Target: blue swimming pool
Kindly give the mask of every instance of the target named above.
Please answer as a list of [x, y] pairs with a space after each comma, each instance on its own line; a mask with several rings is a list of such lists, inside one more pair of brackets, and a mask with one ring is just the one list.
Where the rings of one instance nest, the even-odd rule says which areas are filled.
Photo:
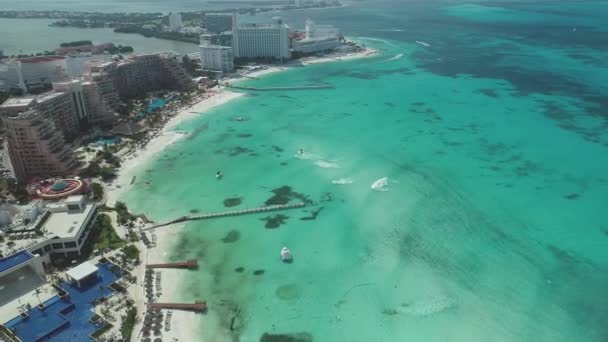
[[170, 100], [169, 101], [163, 98], [155, 98], [148, 103], [145, 110], [140, 112], [138, 115], [139, 118], [143, 118], [148, 115], [165, 106]]
[[30, 259], [33, 258], [32, 254], [31, 254], [27, 251], [22, 251], [9, 256], [5, 258], [1, 258], [0, 261], [0, 272], [2, 272]]
[[89, 335], [101, 326], [95, 325], [89, 321], [94, 312], [92, 303], [102, 296], [112, 295], [113, 291], [107, 286], [121, 277], [111, 272], [111, 264], [98, 264], [99, 270], [97, 279], [81, 289], [64, 282], [59, 285], [70, 294], [66, 300], [54, 297], [45, 302], [45, 309], [32, 308], [28, 312], [29, 316], [26, 320], [18, 317], [6, 323], [5, 326], [14, 330], [21, 340], [25, 342], [50, 341], [75, 342], [91, 341]]
[[118, 144], [120, 142], [120, 138], [115, 136], [116, 137], [103, 137], [99, 138], [96, 140], [96, 144], [102, 146], [106, 146]]

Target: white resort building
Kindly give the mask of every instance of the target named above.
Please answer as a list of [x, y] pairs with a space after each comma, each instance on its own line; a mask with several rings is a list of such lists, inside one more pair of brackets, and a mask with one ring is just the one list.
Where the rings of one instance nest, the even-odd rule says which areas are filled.
[[203, 70], [214, 71], [225, 73], [233, 72], [234, 67], [234, 60], [233, 51], [232, 47], [223, 46], [217, 45], [200, 45], [201, 65]]
[[45, 278], [45, 271], [49, 266], [52, 259], [74, 260], [81, 256], [81, 252], [86, 243], [97, 215], [97, 207], [95, 203], [87, 203], [83, 195], [67, 197], [64, 201], [50, 204], [35, 203], [27, 213], [26, 217], [19, 218], [14, 224], [3, 220], [3, 230], [8, 241], [0, 244], [0, 306], [14, 300], [46, 283]]
[[238, 25], [233, 32], [233, 40], [234, 54], [236, 58], [264, 58], [287, 59], [290, 57], [290, 50], [289, 27], [282, 22], [281, 18], [275, 17], [272, 24], [248, 24]]

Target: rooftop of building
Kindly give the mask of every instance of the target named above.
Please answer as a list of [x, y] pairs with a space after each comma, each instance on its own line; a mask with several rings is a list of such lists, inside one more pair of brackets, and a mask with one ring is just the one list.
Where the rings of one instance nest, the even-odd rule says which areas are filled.
[[33, 119], [40, 115], [42, 112], [39, 111], [35, 109], [27, 109], [27, 110], [14, 114], [9, 114], [5, 116], [9, 118], [16, 120], [28, 120]]
[[16, 97], [10, 98], [7, 100], [1, 105], [0, 104], [0, 109], [5, 108], [22, 107], [26, 107], [31, 105], [32, 103], [36, 98], [36, 96], [26, 96], [22, 97]]
[[236, 29], [270, 29], [285, 28], [289, 28], [288, 24], [282, 23], [261, 23], [263, 24], [257, 23], [248, 23], [244, 24], [239, 24]]
[[[44, 241], [55, 238], [74, 238], [79, 232], [87, 219], [94, 209], [96, 204], [90, 203], [86, 203], [82, 196], [70, 196], [64, 200], [34, 207], [24, 210], [23, 215], [14, 217], [13, 224], [3, 228], [6, 233], [5, 237], [7, 241], [0, 244], [0, 252], [6, 256], [12, 255], [21, 251], [35, 246]], [[77, 209], [68, 209], [66, 205], [75, 203], [78, 202], [84, 204]], [[32, 211], [37, 211], [38, 215], [28, 215]]]
[[224, 49], [228, 50], [228, 49], [232, 50], [233, 48], [229, 46], [218, 45], [212, 44], [203, 44], [199, 45], [200, 48], [204, 48], [219, 49]]
[[54, 61], [61, 60], [65, 59], [65, 56], [53, 55], [50, 55], [46, 56], [39, 56], [20, 58], [19, 61], [23, 63], [42, 63]]
[[61, 238], [72, 238], [76, 237], [90, 214], [94, 208], [94, 204], [87, 204], [81, 209], [69, 209], [65, 211], [53, 212], [42, 226], [42, 230], [48, 232], [48, 234]]
[[49, 101], [60, 96], [64, 95], [66, 93], [54, 91], [49, 91], [51, 92], [44, 93], [40, 95], [37, 96], [36, 101], [39, 103], [43, 103], [47, 101]]

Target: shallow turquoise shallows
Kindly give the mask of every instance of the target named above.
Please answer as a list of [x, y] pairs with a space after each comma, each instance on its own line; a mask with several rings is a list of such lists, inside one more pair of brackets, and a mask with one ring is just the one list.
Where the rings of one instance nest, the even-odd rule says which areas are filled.
[[[221, 317], [220, 327], [201, 325], [201, 340], [218, 330], [241, 341], [259, 341], [263, 333], [292, 334], [318, 341], [605, 341], [608, 315], [608, 197], [607, 74], [606, 23], [592, 16], [606, 3], [563, 4], [570, 14], [559, 14], [560, 6], [518, 3], [509, 8], [433, 4], [423, 10], [413, 3], [391, 13], [393, 2], [382, 2], [371, 10], [353, 4], [351, 26], [359, 17], [361, 41], [382, 51], [379, 57], [309, 66], [242, 83], [257, 87], [329, 83], [336, 88], [310, 91], [253, 92], [176, 128], [190, 134], [141, 169], [132, 190], [123, 197], [131, 209], [161, 221], [193, 213], [249, 208], [285, 200], [310, 202], [304, 209], [188, 223], [171, 256], [176, 260], [199, 259], [200, 270], [188, 274], [183, 290], [184, 300], [207, 299], [211, 315]], [[295, 262], [284, 265], [278, 256], [283, 245], [291, 249]], [[219, 169], [225, 174], [220, 181], [214, 175]], [[550, 9], [547, 22], [539, 22]]]

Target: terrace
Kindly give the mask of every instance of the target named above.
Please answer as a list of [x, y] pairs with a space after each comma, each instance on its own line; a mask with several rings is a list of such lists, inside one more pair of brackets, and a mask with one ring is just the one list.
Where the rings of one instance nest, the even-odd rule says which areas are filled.
[[97, 264], [98, 269], [98, 276], [85, 284], [81, 287], [65, 282], [60, 283], [61, 288], [67, 292], [67, 297], [55, 296], [45, 302], [42, 310], [36, 307], [27, 311], [28, 318], [16, 317], [5, 324], [6, 327], [14, 331], [17, 336], [24, 342], [45, 341], [55, 341], [76, 342], [91, 341], [90, 335], [107, 324], [102, 320], [91, 321], [95, 310], [94, 305], [99, 299], [112, 295], [114, 291], [109, 286], [121, 277], [113, 264]]

